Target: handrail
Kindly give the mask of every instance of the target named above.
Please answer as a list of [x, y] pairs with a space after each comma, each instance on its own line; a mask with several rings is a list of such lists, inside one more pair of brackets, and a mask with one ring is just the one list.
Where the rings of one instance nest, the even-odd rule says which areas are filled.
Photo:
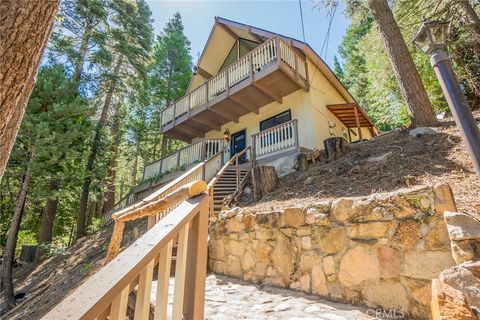
[[[297, 119], [293, 119], [262, 131], [252, 135], [253, 156], [255, 160], [289, 150], [299, 150], [298, 121]], [[259, 141], [260, 145], [257, 145]]]
[[150, 167], [155, 166], [158, 162], [159, 166], [158, 172], [161, 173], [165, 170], [165, 172], [168, 171], [163, 164], [167, 159], [174, 157], [175, 159], [175, 164], [179, 166], [184, 164], [189, 166], [191, 161], [187, 161], [187, 163], [181, 163], [181, 156], [183, 151], [184, 153], [186, 149], [191, 149], [193, 153], [198, 152], [198, 154], [194, 155], [192, 159], [199, 158], [195, 160], [204, 160], [210, 156], [216, 154], [215, 150], [211, 150], [212, 148], [209, 149], [211, 154], [206, 154], [203, 149], [204, 147], [200, 147], [200, 145], [207, 146], [211, 143], [218, 143], [218, 149], [222, 149], [223, 138], [205, 138], [181, 148], [170, 154], [159, 159], [146, 164], [144, 167], [143, 175], [143, 179], [147, 179], [152, 177], [155, 175], [150, 175], [146, 178], [146, 174]]
[[[272, 61], [276, 61], [284, 63], [295, 72], [295, 76], [307, 81], [306, 59], [294, 50], [291, 45], [281, 36], [275, 35], [246, 54], [238, 59], [229, 66], [206, 81], [200, 86], [185, 94], [178, 102], [187, 99], [190, 103], [189, 109], [192, 110], [204, 103], [208, 103], [210, 99], [223, 92], [245, 79], [260, 71]], [[175, 124], [175, 120], [178, 116], [173, 111], [176, 103], [174, 102], [162, 111], [162, 126], [165, 126], [171, 122]]]
[[158, 265], [157, 290], [155, 309], [155, 319], [167, 319], [167, 313], [170, 267], [173, 242], [178, 238], [177, 256], [174, 283], [172, 320], [187, 319], [204, 319], [204, 292], [207, 262], [208, 206], [208, 196], [204, 194], [194, 198], [184, 201], [170, 214], [148, 231], [131, 246], [126, 249], [114, 260], [88, 279], [45, 316], [43, 320], [84, 319], [124, 319], [127, 311], [129, 293], [136, 290], [135, 319], [149, 320], [150, 300], [154, 269]]

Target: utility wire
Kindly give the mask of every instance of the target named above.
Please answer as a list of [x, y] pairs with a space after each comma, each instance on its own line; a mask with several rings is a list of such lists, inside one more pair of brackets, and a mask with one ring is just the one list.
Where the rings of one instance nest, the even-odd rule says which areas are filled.
[[331, 9], [328, 15], [326, 16], [329, 18], [329, 22], [326, 35], [321, 48], [320, 55], [321, 56], [325, 48], [325, 53], [324, 58], [325, 60], [327, 56], [329, 37], [330, 33], [332, 24], [335, 16], [336, 10], [338, 5], [337, 4], [333, 4], [335, 5], [332, 5]]
[[301, 0], [299, 0], [299, 6], [301, 22], [303, 38], [303, 42], [307, 41], [306, 40], [305, 35], [304, 23], [303, 16], [302, 4], [301, 6]]

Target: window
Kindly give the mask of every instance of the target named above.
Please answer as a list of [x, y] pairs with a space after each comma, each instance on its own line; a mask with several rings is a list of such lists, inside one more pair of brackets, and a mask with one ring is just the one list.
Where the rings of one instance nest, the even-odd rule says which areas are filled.
[[286, 122], [291, 120], [291, 110], [286, 111], [267, 119], [260, 122], [260, 131], [263, 131], [270, 128], [275, 126]]
[[241, 38], [239, 39], [240, 40], [235, 42], [226, 58], [221, 67], [219, 71], [220, 72], [232, 64], [259, 45], [259, 44], [253, 41], [248, 40]]

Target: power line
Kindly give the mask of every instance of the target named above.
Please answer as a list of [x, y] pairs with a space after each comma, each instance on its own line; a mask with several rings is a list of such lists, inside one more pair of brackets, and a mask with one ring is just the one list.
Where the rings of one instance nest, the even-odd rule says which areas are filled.
[[321, 56], [325, 48], [325, 54], [324, 58], [325, 60], [327, 56], [329, 37], [330, 33], [332, 24], [334, 19], [338, 3], [334, 3], [336, 4], [332, 4], [330, 11], [327, 16], [329, 18], [329, 22], [326, 35], [321, 48], [320, 55]]
[[299, 6], [301, 22], [303, 38], [303, 42], [307, 41], [306, 40], [305, 35], [304, 23], [303, 16], [302, 4], [301, 6], [301, 0], [299, 0]]

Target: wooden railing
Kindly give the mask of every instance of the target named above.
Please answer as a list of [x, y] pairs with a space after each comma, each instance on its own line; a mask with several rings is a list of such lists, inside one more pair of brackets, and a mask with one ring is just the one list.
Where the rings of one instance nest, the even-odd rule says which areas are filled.
[[169, 155], [146, 165], [144, 169], [143, 180], [147, 180], [160, 174], [164, 174], [178, 170], [179, 167], [188, 166], [200, 161], [211, 158], [213, 156], [223, 149], [224, 138], [212, 138], [210, 139], [204, 139], [180, 149]]
[[306, 59], [293, 49], [292, 45], [278, 36], [275, 36], [266, 41], [235, 62], [224, 70], [211, 78], [201, 86], [188, 93], [182, 98], [165, 109], [162, 113], [162, 126], [166, 126], [181, 116], [203, 105], [216, 96], [224, 92], [229, 88], [248, 78], [254, 74], [261, 71], [272, 62], [277, 61], [282, 61], [293, 70], [301, 78], [306, 82], [307, 79]]
[[252, 142], [254, 158], [258, 160], [264, 158], [291, 150], [299, 149], [297, 119], [295, 119], [276, 126], [252, 135]]
[[[206, 193], [182, 202], [172, 213], [168, 215], [98, 272], [89, 278], [42, 319], [48, 320], [79, 319], [125, 319], [131, 293], [135, 295], [134, 312], [134, 319], [146, 320], [152, 317], [157, 320], [170, 318], [175, 320], [204, 318], [204, 302], [207, 261], [208, 213], [209, 202]], [[170, 273], [170, 267], [173, 243], [178, 239], [173, 295], [173, 308], [170, 316], [168, 313]], [[156, 294], [154, 300], [154, 316], [150, 312], [152, 288], [156, 284]], [[153, 279], [153, 271], [157, 269], [157, 280]], [[202, 188], [207, 189], [204, 182]]]
[[235, 195], [239, 192], [241, 186], [248, 175], [248, 172], [242, 180], [240, 180], [240, 160], [242, 156], [249, 152], [250, 159], [249, 166], [249, 171], [251, 171], [255, 164], [253, 158], [252, 150], [250, 146], [236, 154], [223, 166], [209, 182], [207, 188], [208, 193], [210, 197], [210, 212], [213, 213], [214, 203], [213, 190], [215, 185], [227, 169], [227, 168], [231, 166], [235, 166], [236, 174], [236, 186]]

